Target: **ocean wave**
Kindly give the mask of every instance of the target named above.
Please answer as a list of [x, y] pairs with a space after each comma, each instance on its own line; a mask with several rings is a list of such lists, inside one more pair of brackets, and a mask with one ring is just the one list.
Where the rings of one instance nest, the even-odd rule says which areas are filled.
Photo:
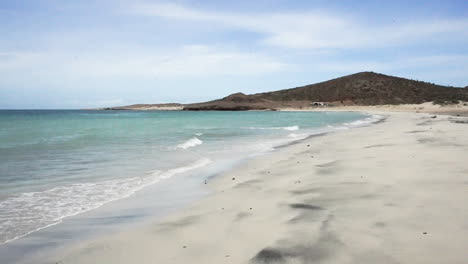
[[151, 173], [152, 176], [155, 176], [161, 179], [166, 179], [178, 174], [184, 173], [189, 171], [192, 170], [203, 167], [213, 162], [209, 159], [207, 158], [203, 158], [187, 166], [181, 167], [176, 168], [165, 171], [156, 170]]
[[251, 129], [266, 130], [283, 130], [294, 131], [299, 130], [299, 126], [295, 125], [296, 126], [279, 127], [247, 127], [247, 129]]
[[369, 125], [376, 122], [381, 121], [384, 117], [385, 116], [377, 115], [371, 115], [371, 116], [351, 122], [347, 123], [344, 123], [344, 125], [351, 127], [357, 127]]
[[199, 145], [203, 144], [203, 141], [196, 137], [194, 137], [176, 146], [176, 149], [187, 149]]
[[350, 122], [343, 123], [339, 125], [327, 125], [327, 128], [334, 130], [347, 130], [356, 127], [360, 127], [370, 125], [370, 124], [378, 122], [385, 118], [383, 117], [385, 116], [377, 115], [372, 115], [365, 118], [357, 120]]
[[290, 126], [288, 127], [282, 127], [281, 129], [292, 131], [294, 131], [299, 130], [299, 126]]
[[29, 192], [16, 195], [0, 202], [0, 244], [6, 243], [34, 232], [59, 223], [65, 218], [98, 208], [107, 203], [127, 197], [144, 188], [165, 179], [199, 168], [203, 167], [211, 163], [210, 159], [204, 158], [185, 166], [167, 170], [168, 171], [154, 171], [145, 176], [103, 181], [91, 183], [79, 183], [61, 186], [39, 192]]

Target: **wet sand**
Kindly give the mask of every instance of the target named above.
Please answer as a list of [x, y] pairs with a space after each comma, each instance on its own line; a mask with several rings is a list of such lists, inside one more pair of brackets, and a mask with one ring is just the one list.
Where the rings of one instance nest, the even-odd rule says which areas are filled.
[[206, 187], [212, 189], [212, 194], [188, 207], [162, 220], [108, 236], [95, 239], [67, 249], [50, 259], [50, 263], [190, 263], [402, 263], [466, 263], [468, 236], [468, 123], [458, 122], [467, 118], [409, 113], [390, 113], [385, 121], [371, 126], [346, 130], [310, 138], [248, 161], [237, 168], [207, 181]]

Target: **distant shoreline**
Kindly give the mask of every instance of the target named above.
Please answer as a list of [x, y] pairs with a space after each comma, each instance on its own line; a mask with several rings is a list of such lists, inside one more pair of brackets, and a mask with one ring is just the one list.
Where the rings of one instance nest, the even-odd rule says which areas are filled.
[[[384, 105], [366, 106], [359, 105], [339, 106], [304, 107], [302, 108], [294, 108], [294, 107], [274, 109], [254, 110], [245, 110], [248, 111], [365, 111], [400, 112], [429, 113], [455, 115], [461, 115], [465, 116], [468, 115], [468, 103], [464, 102], [460, 102], [456, 104], [439, 105], [432, 102], [428, 102], [419, 104]], [[132, 106], [125, 107], [90, 109], [85, 110], [100, 110], [104, 111], [109, 110], [146, 111], [183, 111], [183, 105], [170, 107], [165, 106], [161, 107], [157, 106], [140, 106], [136, 107]]]

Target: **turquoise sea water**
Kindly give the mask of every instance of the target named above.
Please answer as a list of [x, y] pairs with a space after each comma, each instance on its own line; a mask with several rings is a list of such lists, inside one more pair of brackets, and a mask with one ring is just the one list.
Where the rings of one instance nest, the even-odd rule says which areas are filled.
[[219, 169], [257, 154], [270, 151], [276, 147], [314, 134], [364, 125], [377, 120], [377, 116], [367, 116], [358, 113], [306, 112], [219, 112], [147, 111], [143, 112], [121, 111], [30, 110], [0, 111], [0, 243], [5, 243], [60, 222], [65, 218], [98, 208], [104, 204], [125, 198], [146, 187], [185, 173], [199, 171], [196, 177], [208, 177], [202, 171], [207, 168]]

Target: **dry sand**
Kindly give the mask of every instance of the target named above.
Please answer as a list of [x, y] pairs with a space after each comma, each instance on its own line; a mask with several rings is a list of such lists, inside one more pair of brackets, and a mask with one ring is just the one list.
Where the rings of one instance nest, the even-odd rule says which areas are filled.
[[184, 264], [193, 263], [208, 264], [231, 263], [435, 263], [467, 263], [468, 250], [468, 124], [453, 122], [462, 118], [443, 116], [432, 118], [429, 114], [393, 113], [388, 115], [386, 121], [371, 126], [352, 129], [310, 138], [249, 161], [238, 168], [209, 181], [207, 185], [214, 193], [164, 220], [84, 243], [62, 252], [62, 256], [55, 256], [50, 262], [67, 263], [131, 263]]
[[442, 114], [455, 115], [468, 116], [468, 102], [461, 102], [457, 104], [440, 105], [434, 104], [430, 102], [419, 104], [411, 104], [389, 105], [361, 106], [357, 105], [341, 106], [336, 106], [330, 107], [326, 106], [320, 107], [309, 107], [300, 109], [294, 108], [283, 108], [279, 111], [346, 111], [353, 111], [376, 112], [404, 112], [423, 113]]

